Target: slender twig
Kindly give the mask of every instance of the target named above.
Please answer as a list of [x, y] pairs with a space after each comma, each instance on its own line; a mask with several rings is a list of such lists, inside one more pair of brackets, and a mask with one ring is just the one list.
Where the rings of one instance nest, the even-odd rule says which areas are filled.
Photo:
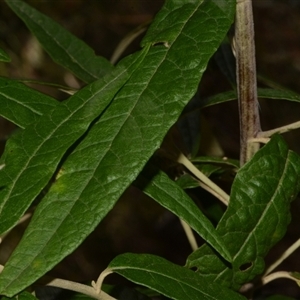
[[299, 239], [294, 243], [285, 251], [282, 254], [273, 264], [268, 267], [264, 274], [264, 277], [270, 273], [279, 265], [288, 257], [296, 250], [300, 247], [300, 239]]
[[186, 235], [190, 245], [193, 251], [194, 251], [198, 249], [198, 245], [192, 230], [190, 226], [184, 221], [181, 218], [180, 220], [181, 224], [184, 231]]
[[229, 195], [224, 191], [217, 185], [206, 176], [198, 169], [194, 166], [191, 162], [184, 154], [180, 153], [179, 157], [177, 158], [177, 162], [183, 164], [197, 179], [201, 181], [206, 185], [212, 190], [220, 196], [223, 200], [222, 202], [229, 203]]
[[240, 162], [241, 166], [246, 162], [259, 150], [259, 143], [248, 143], [249, 139], [255, 138], [260, 131], [260, 123], [258, 106], [257, 93], [256, 67], [255, 58], [254, 29], [253, 22], [252, 5], [251, 0], [237, 0], [236, 18], [235, 25], [235, 48], [236, 62], [237, 84], [240, 124]]
[[273, 134], [278, 133], [285, 133], [292, 130], [300, 128], [300, 121], [298, 121], [287, 125], [270, 130], [266, 131], [263, 131], [258, 133], [258, 137], [261, 138], [271, 137]]

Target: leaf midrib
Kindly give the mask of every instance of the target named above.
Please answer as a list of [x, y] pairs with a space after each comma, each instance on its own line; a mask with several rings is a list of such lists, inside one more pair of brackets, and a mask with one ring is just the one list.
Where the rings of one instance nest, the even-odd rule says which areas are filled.
[[[10, 189], [8, 190], [8, 194], [2, 199], [4, 199], [1, 206], [0, 205], [1, 210], [2, 210], [11, 194], [14, 188], [20, 177], [23, 173], [42, 146], [46, 143], [61, 126], [63, 124], [69, 120], [75, 114], [90, 101], [105, 89], [106, 87], [117, 79], [127, 71], [126, 67], [125, 69], [116, 76], [113, 80], [109, 81], [99, 90], [90, 97], [84, 102], [70, 115], [66, 118], [61, 121], [45, 138], [42, 143], [38, 146], [32, 154], [30, 158], [24, 166], [16, 176], [15, 176]], [[60, 104], [56, 106], [52, 112], [56, 111], [56, 110], [61, 108]], [[61, 105], [63, 105], [68, 108], [66, 103], [62, 103]], [[105, 106], [109, 105], [110, 102]]]
[[[160, 272], [151, 270], [145, 268], [145, 269], [139, 267], [135, 267], [129, 266], [131, 267], [113, 267], [110, 269], [114, 271], [117, 270], [136, 270], [150, 274], [152, 273], [158, 275], [165, 277], [177, 283], [188, 286], [189, 287], [198, 292], [200, 292], [206, 296], [207, 296], [212, 299], [215, 299], [215, 297], [211, 297], [211, 295], [205, 293], [201, 290], [197, 289], [194, 285], [191, 285], [185, 282], [180, 279], [172, 277], [169, 275], [164, 274]], [[151, 288], [153, 288], [153, 286], [146, 284], [143, 283], [143, 285], [145, 285]], [[137, 282], [141, 283], [141, 281], [139, 281]], [[168, 296], [168, 294], [166, 294], [164, 295]], [[188, 269], [187, 270], [188, 272]]]

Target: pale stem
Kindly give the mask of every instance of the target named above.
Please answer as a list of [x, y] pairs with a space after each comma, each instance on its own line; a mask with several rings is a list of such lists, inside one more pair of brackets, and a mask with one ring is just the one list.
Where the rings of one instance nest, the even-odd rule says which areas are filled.
[[227, 199], [225, 199], [222, 197], [212, 189], [208, 186], [199, 181], [198, 182], [199, 186], [210, 193], [212, 195], [218, 199], [226, 206], [228, 206], [229, 202]]
[[190, 162], [190, 161], [184, 154], [180, 153], [179, 157], [177, 159], [178, 163], [180, 163], [186, 167], [195, 177], [206, 185], [217, 194], [224, 200], [221, 202], [229, 203], [229, 195], [224, 191], [217, 185], [206, 176]]
[[32, 213], [33, 212], [29, 212], [27, 213], [21, 217], [21, 218], [15, 226], [1, 236], [0, 237], [0, 243], [4, 240], [7, 235], [17, 226], [28, 220], [30, 217], [31, 219]]
[[53, 286], [73, 291], [87, 295], [95, 299], [104, 300], [117, 300], [106, 293], [102, 291], [97, 291], [92, 287], [78, 283], [66, 280], [60, 279], [53, 279], [53, 280], [46, 284], [46, 285], [51, 286]]
[[235, 46], [236, 64], [237, 86], [239, 110], [240, 126], [240, 164], [241, 166], [247, 162], [259, 149], [259, 143], [248, 143], [248, 140], [256, 137], [259, 132], [261, 131], [258, 106], [257, 93], [256, 65], [255, 58], [254, 28], [253, 21], [252, 4], [251, 0], [237, 0], [235, 27]]
[[192, 230], [191, 228], [184, 220], [180, 219], [180, 221], [186, 235], [190, 245], [193, 251], [194, 251], [198, 249], [198, 245]]
[[253, 138], [248, 140], [249, 143], [258, 143], [267, 144], [270, 140], [270, 138], [264, 138], [256, 137], [258, 138]]
[[299, 284], [299, 280], [291, 275], [289, 272], [285, 271], [280, 271], [278, 272], [272, 273], [269, 275], [263, 278], [262, 279], [262, 285], [264, 285], [274, 280], [282, 278], [286, 278], [294, 281], [298, 284]]
[[131, 43], [140, 35], [144, 32], [146, 31], [147, 27], [151, 22], [152, 21], [148, 21], [143, 24], [142, 24], [126, 35], [120, 42], [115, 49], [111, 57], [110, 62], [113, 64], [115, 64], [122, 54]]
[[264, 276], [268, 275], [270, 273], [279, 265], [288, 257], [296, 250], [300, 247], [300, 239], [299, 239], [294, 243], [285, 251], [283, 253], [273, 264], [269, 266], [267, 270], [265, 271]]
[[108, 268], [106, 268], [99, 276], [96, 282], [92, 281], [92, 285], [93, 287], [96, 291], [98, 294], [101, 290], [101, 288], [104, 280], [107, 275], [108, 277], [108, 275], [113, 273], [112, 269]]
[[258, 135], [259, 138], [267, 138], [272, 136], [273, 134], [278, 133], [285, 133], [292, 130], [300, 128], [300, 121], [298, 121], [287, 125], [270, 130], [266, 131], [259, 132]]

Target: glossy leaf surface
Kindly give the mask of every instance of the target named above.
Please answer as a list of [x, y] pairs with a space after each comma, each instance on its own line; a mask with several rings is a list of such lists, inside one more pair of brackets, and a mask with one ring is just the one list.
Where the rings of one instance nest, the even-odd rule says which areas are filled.
[[[112, 73], [84, 88], [67, 100], [55, 106], [54, 109], [24, 130], [13, 135], [8, 141], [0, 163], [6, 165], [0, 172], [0, 217], [1, 221], [0, 226], [0, 235], [11, 228], [19, 219], [35, 198], [41, 191], [49, 181], [61, 159], [70, 146], [85, 133], [89, 126], [109, 104], [114, 96], [128, 79], [133, 71], [143, 58], [145, 54], [141, 53], [124, 60]], [[18, 203], [17, 207], [14, 203]]]
[[205, 280], [200, 280], [196, 273], [186, 268], [174, 264], [162, 258], [153, 255], [129, 254], [125, 254], [117, 257], [109, 264], [109, 269], [135, 283], [143, 285], [152, 289], [169, 298], [178, 300], [187, 299], [222, 300], [220, 299], [247, 299], [242, 296], [228, 289]]
[[206, 245], [201, 247], [189, 256], [187, 263], [187, 267], [197, 267], [200, 276], [238, 290], [242, 285], [264, 271], [264, 258], [271, 247], [283, 237], [290, 219], [290, 203], [296, 196], [299, 191], [300, 175], [300, 156], [290, 150], [280, 136], [274, 136], [271, 141], [258, 152], [251, 161], [242, 167], [237, 174], [232, 187], [229, 206], [218, 225], [217, 230], [223, 238], [233, 258], [232, 267], [227, 264]]
[[0, 77], [0, 115], [4, 118], [10, 121], [21, 128], [25, 128], [31, 124], [37, 121], [41, 115], [49, 113], [58, 103], [56, 100], [44, 94], [38, 92], [32, 89], [17, 81], [8, 79], [6, 78]]
[[[171, 18], [167, 28], [161, 27], [161, 32], [173, 30], [172, 37], [168, 42], [168, 47], [160, 45], [151, 48], [143, 61], [96, 123], [66, 161], [58, 175], [57, 180], [36, 210], [32, 220], [22, 240], [6, 265], [0, 277], [0, 291], [7, 295], [12, 295], [30, 284], [50, 269], [78, 246], [111, 209], [123, 192], [137, 176], [154, 151], [158, 148], [169, 128], [174, 124], [183, 108], [196, 91], [201, 77], [210, 58], [221, 42], [233, 20], [235, 1], [227, 1], [226, 10], [222, 10], [214, 1], [205, 1], [202, 6], [200, 1], [190, 1], [187, 5], [177, 1], [167, 1], [164, 9], [170, 11], [181, 8], [181, 13], [176, 20], [176, 26], [172, 26], [175, 19]], [[146, 37], [146, 41], [153, 43], [157, 42], [153, 36]]]
[[85, 82], [90, 83], [102, 77], [113, 69], [113, 67], [104, 57], [96, 56], [93, 50], [81, 40], [74, 36], [63, 27], [50, 18], [39, 12], [24, 2], [19, 0], [5, 0], [10, 7], [24, 22], [31, 31], [36, 37], [46, 51], [56, 63], [71, 71], [76, 76]]
[[222, 240], [219, 236], [212, 224], [196, 205], [184, 191], [164, 173], [158, 170], [157, 174], [152, 174], [146, 169], [139, 178], [139, 187], [146, 186], [143, 188], [143, 192], [183, 220], [217, 251], [227, 260], [231, 262], [231, 258]]

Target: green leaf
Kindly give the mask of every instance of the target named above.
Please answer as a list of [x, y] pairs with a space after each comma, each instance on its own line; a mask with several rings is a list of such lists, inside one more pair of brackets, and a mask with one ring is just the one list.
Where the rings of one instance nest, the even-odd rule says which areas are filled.
[[180, 187], [165, 174], [163, 172], [156, 170], [150, 170], [150, 168], [146, 168], [142, 174], [138, 179], [137, 183], [138, 187], [142, 189], [144, 193], [172, 212], [187, 223], [193, 229], [228, 261], [231, 261], [231, 257], [222, 240], [218, 235], [213, 225], [196, 205]]
[[[183, 108], [196, 92], [201, 77], [210, 58], [222, 40], [233, 20], [235, 1], [226, 1], [230, 11], [227, 16], [214, 2], [206, 1], [202, 4], [195, 0], [188, 5], [182, 4], [182, 13], [177, 21], [182, 25], [174, 27], [176, 39], [167, 47], [160, 45], [151, 48], [148, 54], [99, 119], [91, 128], [83, 140], [67, 159], [60, 171], [56, 181], [45, 198], [41, 201], [23, 238], [5, 266], [0, 276], [0, 291], [6, 295], [13, 295], [33, 282], [75, 249], [98, 224], [111, 209], [124, 191], [137, 176], [152, 154], [159, 146], [170, 127], [175, 123]], [[166, 1], [165, 8], [172, 9], [173, 1]], [[174, 26], [170, 22], [169, 27]], [[167, 28], [161, 28], [162, 32]]]
[[[273, 99], [282, 100], [286, 100], [296, 102], [300, 102], [300, 95], [291, 91], [287, 90], [278, 90], [266, 88], [258, 88], [258, 97], [261, 98]], [[235, 91], [227, 91], [229, 92], [225, 92], [212, 96], [205, 100], [201, 107], [202, 108], [222, 103], [230, 101], [235, 100], [237, 99], [237, 95]]]
[[229, 299], [233, 300], [238, 299], [246, 299], [246, 298], [228, 289], [208, 281], [204, 279], [200, 280], [196, 273], [184, 267], [176, 265], [162, 258], [153, 255], [141, 254], [124, 254], [117, 257], [110, 263], [108, 268], [112, 271], [123, 276], [124, 277], [133, 282], [150, 288], [169, 298], [178, 300], [187, 299], [219, 300], [224, 299]]
[[193, 158], [190, 160], [194, 163], [209, 163], [219, 165], [223, 165], [236, 168], [237, 170], [240, 166], [239, 161], [234, 159], [230, 159], [226, 157], [220, 158], [222, 157], [200, 156], [198, 157]]
[[0, 62], [10, 62], [11, 60], [10, 56], [2, 49], [0, 47]]
[[113, 67], [104, 57], [96, 56], [93, 50], [81, 40], [73, 35], [60, 25], [48, 17], [39, 12], [24, 2], [19, 0], [6, 0], [6, 2], [10, 7], [24, 22], [39, 41], [45, 50], [56, 63], [71, 71], [76, 76], [85, 82], [90, 83], [102, 77], [113, 69]]
[[190, 189], [199, 187], [199, 182], [195, 179], [189, 174], [184, 174], [181, 176], [175, 181], [177, 185], [183, 189]]
[[[35, 198], [46, 185], [55, 171], [59, 162], [70, 146], [85, 133], [89, 126], [110, 103], [112, 99], [126, 81], [143, 58], [148, 49], [147, 48], [141, 53], [128, 58], [111, 73], [86, 87], [65, 101], [55, 106], [54, 109], [24, 130], [12, 136], [8, 141], [3, 155], [1, 159], [1, 165], [5, 166], [0, 172], [0, 217], [1, 221], [0, 226], [0, 233], [2, 234], [13, 226], [23, 214]], [[14, 205], [18, 202], [18, 206]]]
[[[219, 175], [223, 173], [228, 169], [232, 168], [239, 169], [239, 161], [232, 159], [216, 157], [211, 157], [207, 156], [205, 157], [197, 157], [190, 159], [193, 163], [202, 173], [208, 177], [214, 174]], [[193, 176], [189, 174], [184, 174], [177, 179], [176, 182], [181, 188], [186, 189], [195, 188], [200, 186], [197, 180], [195, 180]]]
[[4, 118], [10, 121], [15, 124], [21, 128], [25, 128], [31, 124], [37, 122], [37, 121], [41, 115], [49, 113], [58, 103], [56, 100], [44, 94], [38, 92], [22, 84], [17, 81], [8, 79], [6, 78], [0, 77], [0, 115]]
[[294, 92], [287, 90], [273, 89], [263, 88], [259, 88], [258, 91], [258, 97], [260, 98], [264, 98], [282, 100], [286, 100], [296, 102], [300, 102], [300, 95]]
[[238, 290], [242, 285], [264, 271], [264, 258], [271, 247], [283, 237], [290, 219], [290, 203], [295, 197], [299, 191], [300, 175], [300, 156], [290, 150], [280, 136], [274, 136], [269, 143], [256, 153], [252, 160], [246, 164], [239, 170], [233, 183], [229, 205], [217, 228], [233, 258], [232, 266], [228, 266], [207, 244], [203, 246], [190, 255], [187, 261], [187, 267], [197, 267], [200, 276]]
[[1, 300], [38, 300], [37, 298], [30, 293], [25, 291], [20, 294], [19, 294], [12, 298], [2, 297], [1, 296]]

